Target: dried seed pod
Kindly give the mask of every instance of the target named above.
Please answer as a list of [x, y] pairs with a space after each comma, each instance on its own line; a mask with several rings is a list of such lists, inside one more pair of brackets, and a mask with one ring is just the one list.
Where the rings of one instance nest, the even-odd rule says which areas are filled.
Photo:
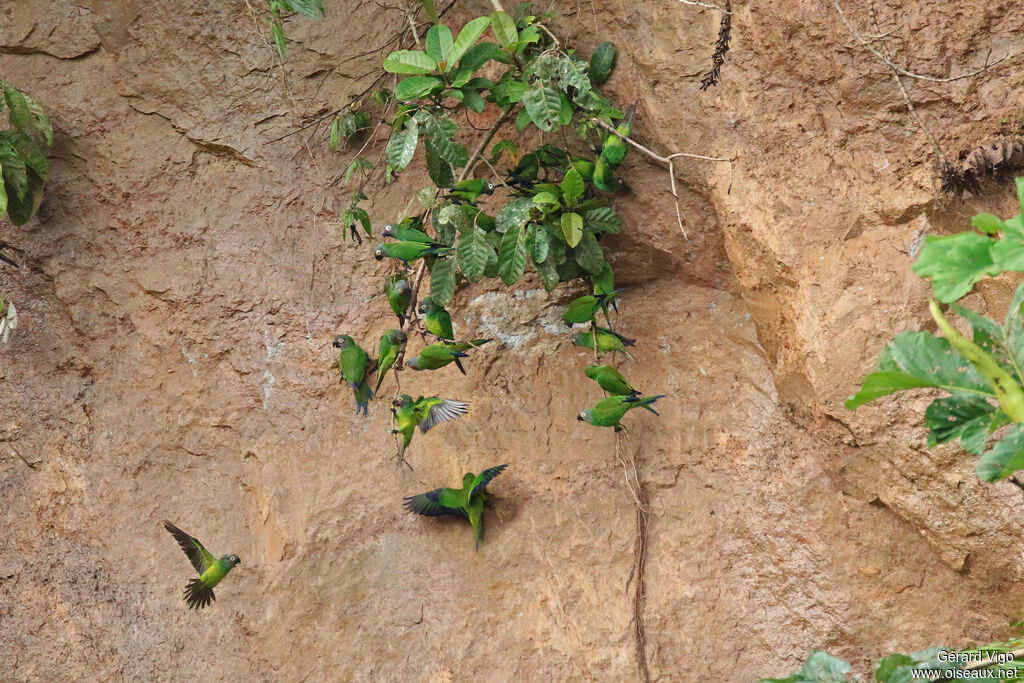
[[943, 193], [960, 193], [964, 199], [976, 194], [980, 194], [980, 183], [983, 179], [1001, 177], [1014, 170], [1024, 168], [1024, 140], [1017, 138], [1009, 138], [996, 141], [968, 150], [962, 151], [959, 156], [960, 161], [959, 165], [944, 163], [940, 173]]

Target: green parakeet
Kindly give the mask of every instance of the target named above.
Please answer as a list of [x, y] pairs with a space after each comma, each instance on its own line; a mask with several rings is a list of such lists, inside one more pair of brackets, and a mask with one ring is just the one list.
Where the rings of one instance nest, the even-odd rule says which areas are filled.
[[603, 156], [599, 156], [596, 161], [592, 181], [595, 186], [602, 191], [613, 192], [618, 190], [622, 185], [615, 179], [613, 165]]
[[216, 598], [213, 589], [236, 566], [241, 562], [237, 555], [231, 554], [216, 558], [195, 538], [180, 529], [170, 522], [165, 520], [164, 527], [176, 540], [200, 576], [189, 580], [184, 591], [184, 599], [190, 608], [196, 610], [209, 605]]
[[367, 379], [375, 366], [367, 354], [349, 335], [336, 335], [333, 346], [341, 349], [338, 360], [338, 365], [344, 382], [348, 382], [353, 389], [357, 406], [357, 413], [368, 414], [368, 401], [373, 398], [373, 392]]
[[596, 326], [589, 331], [577, 333], [572, 336], [572, 344], [589, 349], [594, 349], [594, 338], [596, 329], [597, 349], [599, 353], [618, 351], [625, 353], [630, 359], [635, 360], [625, 347], [630, 346], [635, 346], [635, 339], [631, 339], [610, 329]]
[[640, 392], [633, 388], [631, 385], [618, 370], [613, 367], [605, 365], [592, 365], [585, 369], [586, 376], [596, 381], [603, 390], [613, 395], [625, 395], [634, 396], [639, 394]]
[[452, 187], [448, 192], [447, 197], [455, 202], [462, 203], [475, 203], [481, 194], [492, 194], [495, 186], [488, 180], [484, 178], [475, 178], [454, 183]]
[[577, 419], [596, 426], [619, 428], [619, 421], [631, 408], [642, 407], [657, 415], [659, 415], [650, 405], [667, 395], [647, 396], [637, 396], [633, 395], [625, 396], [620, 396], [609, 397], [599, 402], [592, 408], [581, 411]]
[[406, 227], [401, 224], [387, 224], [381, 233], [383, 237], [390, 237], [398, 240], [433, 245], [439, 244], [434, 239], [424, 232], [418, 229], [411, 227]]
[[392, 329], [381, 337], [379, 348], [377, 367], [377, 384], [374, 391], [378, 392], [381, 384], [387, 372], [394, 364], [398, 355], [405, 347], [407, 340], [407, 334], [400, 329]]
[[384, 291], [387, 296], [390, 306], [394, 313], [398, 316], [400, 325], [404, 325], [409, 304], [411, 300], [411, 294], [412, 290], [410, 281], [400, 274], [393, 274], [386, 277]]
[[618, 135], [609, 133], [602, 149], [601, 156], [612, 166], [616, 166], [621, 163], [625, 156], [627, 151], [627, 144], [623, 138], [627, 138], [630, 136], [632, 123], [634, 118], [638, 103], [635, 103], [626, 110], [624, 120], [620, 122], [616, 128]]
[[392, 433], [401, 434], [402, 440], [397, 457], [404, 461], [404, 453], [411, 441], [417, 424], [422, 433], [426, 433], [435, 425], [458, 418], [468, 412], [468, 403], [439, 397], [419, 397], [414, 401], [408, 394], [401, 394], [393, 400], [395, 428]]
[[411, 262], [427, 256], [448, 254], [452, 252], [453, 248], [436, 243], [427, 244], [409, 241], [380, 244], [374, 251], [374, 256], [378, 261], [382, 260], [385, 256], [402, 261], [407, 265]]
[[424, 320], [428, 331], [440, 339], [449, 340], [454, 340], [454, 334], [450, 315], [445, 308], [437, 304], [432, 299], [428, 298], [420, 302], [417, 310]]
[[608, 293], [582, 296], [571, 302], [563, 316], [563, 321], [569, 326], [580, 323], [584, 323], [592, 321], [598, 310], [603, 311], [606, 321], [611, 325], [607, 310], [609, 305], [614, 305], [614, 298], [625, 289], [620, 288]]
[[593, 178], [595, 166], [595, 163], [591, 161], [583, 159], [572, 159], [570, 162], [572, 168], [576, 170], [585, 181], [589, 181]]
[[468, 517], [474, 529], [475, 545], [478, 552], [483, 529], [482, 516], [484, 504], [487, 498], [486, 489], [487, 484], [505, 469], [507, 464], [489, 468], [477, 475], [468, 472], [464, 476], [462, 489], [441, 488], [404, 499], [404, 506], [410, 511], [421, 515], [430, 516], [454, 515]]
[[419, 355], [405, 362], [406, 366], [414, 370], [436, 370], [454, 362], [461, 372], [465, 375], [465, 370], [460, 359], [468, 356], [465, 352], [469, 348], [481, 346], [493, 339], [478, 339], [471, 342], [444, 343], [432, 344], [422, 349]]

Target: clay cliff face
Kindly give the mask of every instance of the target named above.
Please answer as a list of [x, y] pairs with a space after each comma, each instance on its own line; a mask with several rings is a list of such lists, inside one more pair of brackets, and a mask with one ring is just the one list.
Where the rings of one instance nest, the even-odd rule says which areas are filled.
[[[424, 377], [404, 372], [402, 389], [468, 400], [471, 415], [417, 438], [410, 456], [415, 472], [394, 467], [386, 402], [372, 403], [369, 420], [354, 415], [350, 390], [338, 383], [330, 341], [340, 331], [369, 343], [393, 323], [378, 285], [386, 267], [348, 241], [337, 223], [345, 192], [331, 184], [348, 160], [293, 132], [307, 116], [337, 108], [379, 56], [337, 64], [400, 31], [403, 15], [368, 2], [329, 2], [326, 20], [288, 19], [291, 47], [284, 81], [264, 29], [243, 3], [34, 0], [0, 9], [0, 75], [40, 100], [55, 119], [54, 177], [38, 217], [22, 229], [0, 224], [0, 238], [20, 246], [23, 269], [0, 269], [3, 291], [17, 303], [23, 324], [0, 356], [0, 482], [6, 530], [0, 536], [0, 659], [10, 680], [425, 680], [629, 680], [638, 677], [632, 622], [635, 513], [611, 435], [573, 419], [600, 394], [581, 379], [588, 352], [570, 346], [558, 318], [578, 288], [563, 286], [550, 296], [528, 277], [513, 295], [484, 283], [461, 290], [452, 309], [458, 328], [503, 340], [471, 362], [467, 378], [450, 369]], [[1013, 193], [1003, 185], [966, 204], [936, 196], [932, 155], [886, 68], [853, 40], [830, 2], [735, 3], [732, 46], [719, 87], [699, 92], [718, 28], [718, 13], [668, 0], [553, 4], [553, 27], [585, 53], [605, 38], [620, 47], [619, 66], [605, 90], [619, 102], [641, 101], [635, 137], [655, 150], [736, 158], [732, 164], [691, 160], [678, 164], [688, 241], [677, 228], [664, 170], [633, 153], [624, 166], [631, 190], [617, 201], [628, 228], [608, 244], [623, 285], [620, 326], [639, 342], [629, 377], [645, 391], [667, 394], [660, 416], [630, 415], [630, 429], [650, 507], [644, 619], [652, 679], [742, 681], [792, 670], [812, 646], [849, 659], [862, 671], [887, 652], [1001, 639], [1021, 610], [1021, 493], [1009, 484], [979, 485], [970, 459], [952, 448], [926, 449], [919, 423], [926, 397], [882, 401], [850, 415], [842, 406], [889, 338], [927, 323], [926, 285], [909, 270], [922, 235], [963, 230], [974, 212], [1012, 213]], [[920, 73], [955, 76], [1006, 54], [1017, 56], [973, 78], [946, 84], [905, 79], [918, 110], [951, 154], [1019, 125], [1024, 18], [1015, 2], [915, 1], [876, 6], [895, 60]], [[410, 517], [400, 497], [460, 481], [462, 473], [505, 462], [478, 555], [464, 523]], [[159, 522], [166, 517], [241, 561], [208, 611], [188, 613], [179, 595], [191, 569]], [[399, 183], [369, 192], [375, 224], [396, 218], [426, 176], [416, 164]], [[970, 303], [1002, 317], [1010, 283], [985, 284]], [[448, 17], [458, 26], [492, 6], [482, 0], [462, 0]], [[851, 20], [866, 28], [867, 13], [849, 2]]]

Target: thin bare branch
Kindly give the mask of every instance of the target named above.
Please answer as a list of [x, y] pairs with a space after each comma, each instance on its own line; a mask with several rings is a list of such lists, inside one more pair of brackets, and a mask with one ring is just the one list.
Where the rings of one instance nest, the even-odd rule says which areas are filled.
[[686, 5], [696, 6], [716, 10], [725, 14], [732, 14], [732, 11], [719, 6], [695, 0], [676, 0], [679, 2]]

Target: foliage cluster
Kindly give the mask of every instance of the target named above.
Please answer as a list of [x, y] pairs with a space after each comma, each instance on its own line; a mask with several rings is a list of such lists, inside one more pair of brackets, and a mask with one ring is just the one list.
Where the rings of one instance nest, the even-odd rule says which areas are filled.
[[45, 153], [53, 141], [52, 125], [48, 117], [34, 100], [7, 82], [0, 80], [3, 96], [0, 106], [0, 112], [7, 111], [9, 128], [0, 131], [0, 175], [3, 181], [0, 185], [0, 218], [6, 211], [14, 224], [21, 226], [28, 221], [39, 207], [43, 196], [43, 187], [49, 175], [49, 165]]

